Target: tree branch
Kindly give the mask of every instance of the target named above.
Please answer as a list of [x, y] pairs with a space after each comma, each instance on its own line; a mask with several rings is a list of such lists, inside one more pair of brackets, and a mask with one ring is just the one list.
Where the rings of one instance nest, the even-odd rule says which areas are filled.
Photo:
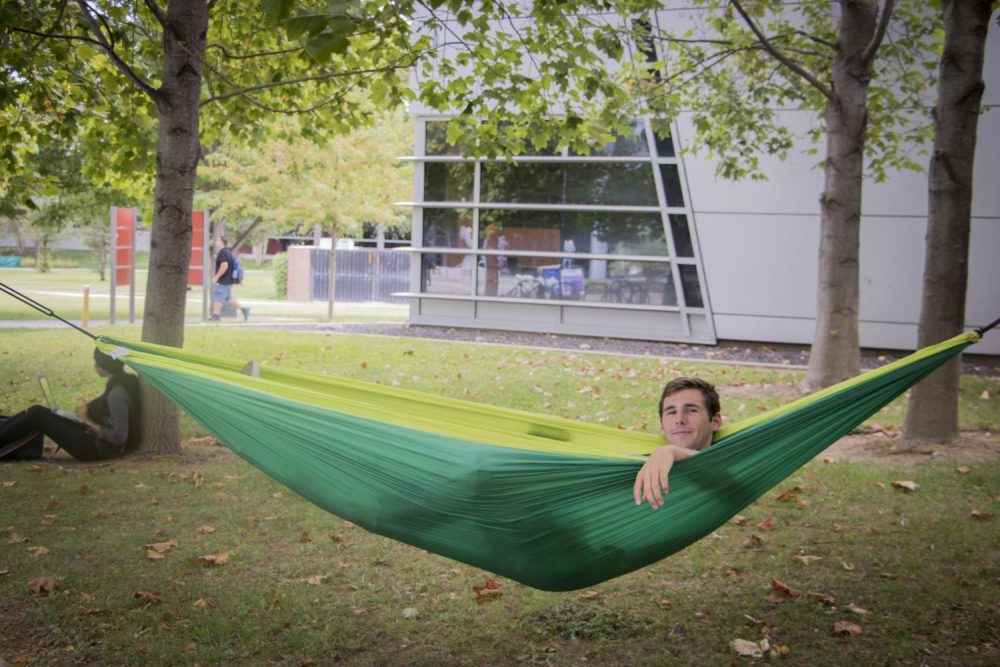
[[77, 0], [84, 20], [90, 31], [95, 37], [96, 41], [89, 40], [101, 47], [106, 53], [115, 67], [120, 71], [142, 91], [155, 101], [160, 97], [159, 91], [143, 79], [126, 63], [120, 57], [105, 37], [95, 18], [92, 14], [86, 0]]
[[154, 16], [161, 26], [166, 26], [167, 18], [162, 9], [156, 4], [155, 0], [145, 0], [145, 4]]
[[879, 20], [877, 28], [870, 42], [862, 53], [860, 59], [866, 69], [873, 59], [884, 38], [894, 10], [894, 0], [885, 0]]
[[775, 48], [746, 12], [739, 0], [729, 0], [741, 16], [746, 24], [759, 40], [764, 50], [786, 67], [801, 77], [820, 92], [829, 100], [834, 100], [834, 92], [800, 65], [783, 54]]

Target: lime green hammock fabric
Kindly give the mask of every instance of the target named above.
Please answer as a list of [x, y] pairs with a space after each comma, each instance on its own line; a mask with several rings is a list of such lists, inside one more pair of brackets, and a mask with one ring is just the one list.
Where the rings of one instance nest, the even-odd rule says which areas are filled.
[[631, 489], [643, 456], [662, 443], [657, 435], [622, 430], [318, 374], [261, 366], [259, 378], [241, 374], [245, 361], [229, 361], [170, 348], [106, 337], [97, 339], [102, 351], [129, 350], [122, 360], [240, 456], [317, 505], [364, 528], [541, 589], [568, 590], [586, 587], [654, 563], [707, 535], [894, 398], [980, 337], [970, 332], [922, 350], [899, 361], [722, 430], [714, 446], [674, 466], [667, 504], [658, 510], [635, 505]]

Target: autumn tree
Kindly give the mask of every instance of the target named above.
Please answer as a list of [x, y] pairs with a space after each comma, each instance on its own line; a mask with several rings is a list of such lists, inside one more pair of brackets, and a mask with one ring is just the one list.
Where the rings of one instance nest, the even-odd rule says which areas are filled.
[[[991, 12], [999, 4], [988, 0], [945, 0], [941, 5], [944, 34], [944, 46], [940, 59], [938, 98], [934, 113], [935, 135], [929, 173], [927, 235], [921, 311], [917, 344], [923, 347], [957, 335], [964, 330], [971, 216], [973, 174], [978, 124], [984, 87], [982, 76], [986, 40]], [[909, 438], [942, 441], [952, 440], [958, 433], [958, 405], [961, 362], [957, 357], [914, 387], [910, 395], [903, 434]]]

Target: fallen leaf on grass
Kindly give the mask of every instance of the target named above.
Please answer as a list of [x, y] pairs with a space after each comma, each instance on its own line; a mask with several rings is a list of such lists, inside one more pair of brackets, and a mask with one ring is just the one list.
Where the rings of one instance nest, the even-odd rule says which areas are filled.
[[161, 558], [164, 553], [179, 545], [176, 540], [168, 540], [170, 541], [151, 543], [145, 544], [144, 547], [148, 549], [147, 557], [152, 559]]
[[767, 639], [756, 642], [737, 638], [730, 641], [730, 646], [738, 655], [756, 658], [761, 658], [769, 647], [769, 643]]
[[46, 577], [37, 577], [28, 582], [28, 588], [31, 594], [36, 596], [45, 595], [56, 590], [59, 586], [58, 580], [52, 577]]
[[134, 592], [134, 598], [140, 599], [151, 604], [158, 604], [164, 602], [163, 594], [146, 591], [138, 590]]
[[0, 569], [0, 576], [6, 576], [10, 574], [10, 570], [8, 569]]
[[597, 598], [601, 595], [598, 591], [588, 590], [579, 594], [579, 599], [584, 600], [592, 600]]
[[770, 516], [756, 526], [763, 531], [772, 531], [774, 528], [774, 516]]
[[789, 491], [785, 491], [776, 497], [776, 500], [780, 502], [787, 502], [792, 501], [798, 499], [798, 495]]
[[815, 562], [822, 560], [822, 557], [811, 555], [803, 555], [799, 554], [792, 557], [792, 559], [800, 562], [807, 566]]
[[673, 604], [671, 600], [667, 599], [660, 599], [655, 602], [660, 608], [665, 610], [669, 610], [673, 608]]
[[197, 651], [198, 645], [196, 641], [192, 641], [184, 646], [184, 651], [187, 653], [191, 653]]
[[473, 586], [473, 590], [476, 596], [477, 603], [481, 603], [486, 600], [496, 598], [502, 595], [502, 591], [500, 589], [500, 584], [495, 580], [491, 578], [487, 578], [483, 586]]
[[403, 610], [401, 615], [405, 618], [411, 620], [415, 619], [419, 617], [419, 610], [415, 608], [409, 607]]
[[967, 474], [970, 472], [970, 468], [967, 466], [959, 466], [954, 470], [960, 474]]
[[900, 576], [897, 573], [883, 572], [878, 575], [880, 578], [887, 579], [896, 579]]
[[974, 509], [970, 512], [970, 516], [975, 519], [981, 520], [985, 520], [991, 518], [991, 514], [987, 512], [976, 509]]
[[42, 546], [34, 546], [27, 549], [28, 553], [35, 557], [46, 554], [49, 550]]
[[209, 534], [216, 532], [217, 528], [207, 524], [205, 524], [198, 527], [197, 533], [202, 535]]
[[327, 580], [329, 576], [323, 575], [315, 575], [309, 577], [301, 578], [299, 581], [312, 585], [320, 585], [324, 584]]
[[215, 598], [200, 598], [193, 603], [194, 608], [203, 609], [217, 606], [218, 602]]
[[8, 535], [8, 543], [12, 543], [12, 544], [28, 542], [29, 538], [20, 535], [14, 532], [10, 532]]
[[18, 483], [15, 481], [6, 481], [6, 480], [2, 482], [2, 486], [7, 487], [12, 487], [16, 485]]
[[744, 544], [745, 547], [750, 548], [757, 548], [763, 545], [765, 541], [765, 537], [753, 533], [750, 537]]
[[312, 539], [309, 531], [304, 531], [300, 534], [299, 541], [301, 543], [311, 543]]
[[988, 389], [984, 389], [982, 393], [980, 395], [980, 399], [986, 400], [990, 400], [991, 398], [991, 393]]
[[56, 522], [58, 516], [54, 514], [48, 514], [42, 516], [40, 520], [40, 525], [51, 525]]
[[893, 489], [894, 488], [902, 489], [909, 492], [914, 491], [919, 487], [915, 482], [908, 480], [898, 480], [892, 482]]
[[196, 564], [199, 564], [213, 566], [221, 566], [227, 564], [230, 559], [229, 553], [225, 551], [215, 554], [203, 555], [192, 561]]
[[779, 602], [799, 596], [799, 591], [791, 587], [776, 579], [772, 579], [771, 586], [771, 592], [767, 600], [774, 602]]
[[862, 633], [862, 627], [849, 621], [839, 621], [834, 624], [833, 631], [834, 635], [847, 636], [854, 636]]
[[810, 594], [814, 597], [814, 599], [824, 605], [831, 606], [835, 604], [836, 600], [835, 596], [828, 594], [818, 592], [814, 592]]
[[731, 522], [737, 525], [743, 525], [748, 521], [745, 517], [739, 514], [732, 517]]
[[853, 571], [857, 568], [856, 567], [853, 563], [843, 562], [841, 564], [844, 570], [849, 572]]

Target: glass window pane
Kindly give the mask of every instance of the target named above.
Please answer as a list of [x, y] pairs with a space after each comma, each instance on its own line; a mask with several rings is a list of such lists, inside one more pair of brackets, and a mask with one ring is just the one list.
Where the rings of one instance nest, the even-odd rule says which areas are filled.
[[677, 164], [663, 164], [660, 166], [667, 206], [674, 207], [684, 207], [684, 200]]
[[477, 294], [483, 296], [495, 296], [526, 299], [640, 304], [645, 305], [676, 305], [677, 301], [670, 271], [670, 264], [665, 262], [640, 262], [549, 257], [489, 256], [478, 257]]
[[429, 294], [446, 294], [469, 295], [471, 290], [473, 271], [475, 258], [471, 255], [461, 255], [442, 253], [421, 253], [421, 282], [420, 291]]
[[686, 215], [674, 214], [670, 214], [669, 217], [674, 243], [676, 255], [680, 257], [693, 257], [694, 255], [688, 222]]
[[[615, 138], [602, 146], [593, 148], [588, 152], [582, 155], [616, 157], [621, 156], [636, 157], [649, 156], [649, 149], [644, 127], [641, 123], [636, 123], [629, 134], [621, 134], [615, 133]], [[582, 154], [575, 151], [571, 147], [569, 155], [580, 155]]]
[[461, 155], [462, 151], [461, 146], [450, 144], [447, 140], [447, 121], [426, 121], [425, 126], [425, 155]]
[[473, 248], [472, 231], [472, 212], [467, 209], [443, 209], [425, 208], [422, 215], [422, 247], [457, 248]]
[[508, 249], [515, 251], [578, 252], [576, 253], [645, 255], [664, 257], [669, 255], [660, 214], [649, 213], [495, 210], [485, 209], [480, 211], [479, 247]]
[[426, 162], [424, 166], [424, 201], [437, 202], [472, 201], [473, 195], [475, 164], [470, 162], [454, 163]]
[[511, 203], [623, 205], [641, 205], [654, 206], [658, 205], [652, 174], [648, 163], [521, 163], [491, 162], [482, 164], [481, 201]]
[[704, 306], [699, 283], [696, 266], [692, 265], [679, 265], [679, 269], [683, 290], [685, 302], [688, 307], [695, 307], [699, 308]]
[[674, 146], [671, 135], [668, 133], [664, 134], [654, 131], [654, 142], [656, 147], [657, 153], [659, 157], [676, 157], [675, 147]]

